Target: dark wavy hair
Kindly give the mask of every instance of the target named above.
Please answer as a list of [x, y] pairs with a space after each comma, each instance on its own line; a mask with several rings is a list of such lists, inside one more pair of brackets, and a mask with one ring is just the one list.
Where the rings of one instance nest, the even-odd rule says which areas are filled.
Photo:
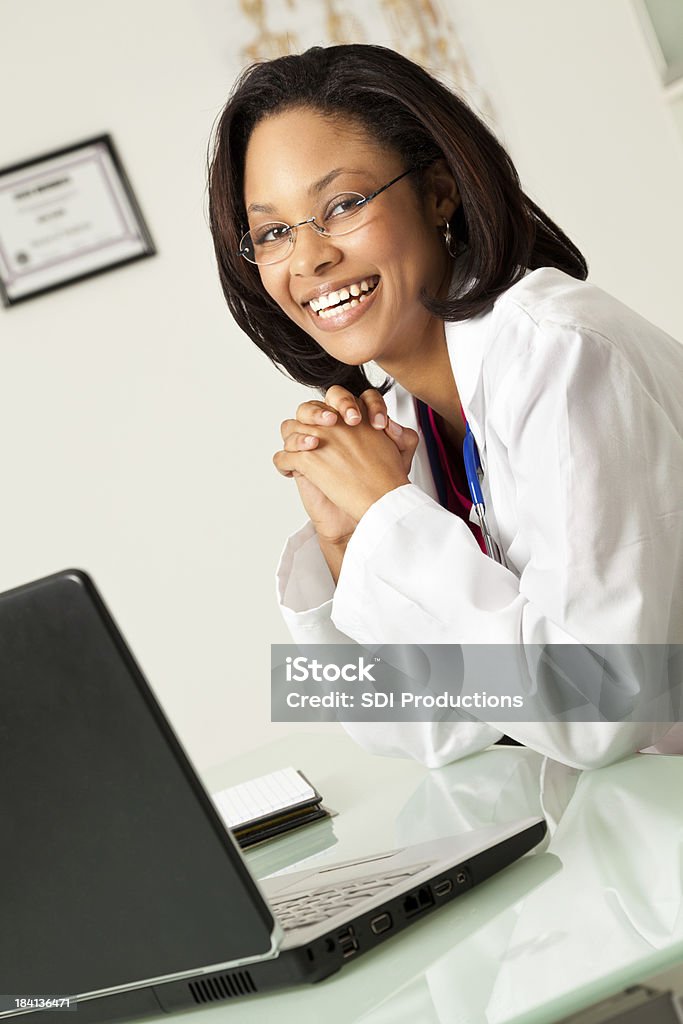
[[[523, 276], [526, 268], [555, 267], [578, 279], [586, 279], [588, 267], [582, 254], [558, 226], [523, 192], [511, 158], [480, 118], [462, 100], [421, 67], [395, 51], [381, 46], [355, 44], [312, 48], [299, 55], [284, 56], [248, 67], [240, 76], [215, 126], [208, 157], [209, 217], [221, 285], [235, 322], [278, 367], [297, 381], [324, 391], [335, 382], [357, 395], [370, 386], [362, 366], [347, 366], [326, 353], [310, 336], [287, 317], [262, 286], [257, 268], [239, 255], [239, 242], [248, 225], [243, 195], [245, 154], [252, 130], [264, 118], [287, 109], [307, 107], [346, 124], [352, 118], [383, 146], [399, 153], [407, 167], [444, 158], [457, 182], [462, 202], [451, 220], [451, 231], [464, 252], [458, 257], [467, 288], [454, 299], [440, 300], [423, 294], [420, 298], [428, 312], [447, 321], [465, 320], [487, 310], [497, 297]], [[424, 169], [408, 177], [419, 192], [424, 182]]]

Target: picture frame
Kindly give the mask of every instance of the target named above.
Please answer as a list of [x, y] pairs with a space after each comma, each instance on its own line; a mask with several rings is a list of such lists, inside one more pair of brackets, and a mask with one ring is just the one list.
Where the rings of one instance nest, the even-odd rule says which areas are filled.
[[111, 136], [104, 134], [0, 169], [0, 297], [6, 308], [30, 299], [156, 254], [157, 250]]

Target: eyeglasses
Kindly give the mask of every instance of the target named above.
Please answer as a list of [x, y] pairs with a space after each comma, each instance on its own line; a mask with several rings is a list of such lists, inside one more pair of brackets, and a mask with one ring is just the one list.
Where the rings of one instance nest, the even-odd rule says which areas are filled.
[[367, 207], [370, 202], [398, 181], [425, 165], [417, 163], [368, 196], [355, 192], [342, 192], [326, 202], [319, 217], [314, 215], [294, 225], [272, 221], [258, 226], [244, 234], [240, 242], [239, 252], [248, 262], [259, 265], [269, 265], [284, 260], [291, 252], [296, 240], [297, 228], [308, 225], [323, 237], [335, 237], [347, 234], [361, 226], [365, 220]]

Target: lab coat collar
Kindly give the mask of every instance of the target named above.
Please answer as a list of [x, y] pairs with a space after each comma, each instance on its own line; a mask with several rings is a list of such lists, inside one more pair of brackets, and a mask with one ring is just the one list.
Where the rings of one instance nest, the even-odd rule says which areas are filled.
[[[445, 335], [448, 352], [462, 408], [475, 439], [484, 467], [486, 462], [486, 449], [484, 427], [486, 406], [483, 379], [483, 364], [486, 351], [496, 329], [494, 322], [496, 303], [488, 311], [464, 321], [445, 322]], [[409, 479], [438, 502], [438, 496], [432, 475], [424, 439], [419, 425], [415, 399], [396, 382], [386, 397], [389, 415], [401, 424], [417, 431], [421, 436]], [[455, 270], [448, 295], [455, 296], [464, 286], [462, 275]]]
[[[487, 334], [486, 320], [492, 315], [488, 312], [475, 318], [465, 321], [445, 323], [445, 335], [448, 352], [462, 407], [481, 453], [485, 449], [483, 428], [484, 418], [484, 402], [482, 382], [483, 356]], [[435, 500], [439, 500], [430, 465], [424, 437], [418, 420], [416, 399], [396, 381], [386, 398], [389, 415], [403, 426], [413, 428], [419, 435], [419, 442], [409, 476], [412, 482]], [[453, 297], [463, 286], [462, 276], [454, 272], [449, 292]]]
[[483, 359], [489, 332], [488, 328], [491, 318], [491, 311], [465, 321], [445, 323], [446, 341], [450, 360], [462, 408], [479, 448], [483, 449], [484, 445], [483, 426], [485, 414], [485, 404], [483, 384]]
[[[450, 360], [462, 408], [482, 457], [485, 450], [485, 438], [484, 429], [486, 400], [483, 379], [483, 367], [485, 355], [497, 329], [496, 320], [497, 303], [509, 292], [505, 291], [488, 310], [465, 321], [445, 322], [445, 335]], [[462, 276], [454, 271], [448, 296], [456, 297], [463, 287]], [[522, 279], [531, 272], [527, 267]]]
[[438, 501], [438, 494], [431, 471], [425, 440], [421, 430], [417, 414], [416, 401], [412, 395], [395, 382], [391, 390], [386, 396], [387, 409], [390, 417], [403, 426], [415, 430], [419, 436], [418, 446], [413, 461], [409, 477], [412, 482], [436, 501]]
[[[478, 447], [483, 447], [483, 436], [478, 424], [483, 423], [484, 416], [482, 378], [483, 354], [488, 333], [486, 321], [490, 318], [490, 311], [468, 320], [455, 322], [445, 322], [445, 330], [446, 342], [454, 377], [463, 411], [475, 437]], [[472, 286], [474, 280], [466, 278], [463, 272], [463, 260], [456, 260], [453, 267], [449, 291], [449, 300], [455, 300]]]

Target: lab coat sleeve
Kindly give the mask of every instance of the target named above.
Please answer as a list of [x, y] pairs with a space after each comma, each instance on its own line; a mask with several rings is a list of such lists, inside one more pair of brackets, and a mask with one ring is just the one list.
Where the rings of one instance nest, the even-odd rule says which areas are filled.
[[[302, 644], [353, 644], [355, 640], [336, 627], [331, 615], [335, 590], [334, 582], [321, 552], [313, 525], [309, 522], [287, 540], [277, 571], [278, 599], [284, 619], [295, 643]], [[341, 722], [345, 729], [358, 744], [372, 753], [388, 756], [412, 757], [429, 767], [437, 767], [483, 749], [496, 741], [503, 734], [497, 729], [479, 722], [447, 723], [391, 723]]]
[[[668, 640], [671, 595], [681, 582], [680, 496], [661, 479], [667, 463], [666, 439], [674, 434], [660, 409], [609, 340], [571, 324], [536, 323], [524, 314], [514, 330], [507, 330], [491, 352], [488, 367], [487, 431], [495, 431], [505, 444], [516, 491], [518, 534], [505, 546], [530, 552], [519, 576], [484, 555], [465, 524], [411, 484], [385, 494], [363, 516], [347, 548], [330, 614], [337, 628], [360, 643], [481, 644], [616, 644], [659, 643]], [[598, 767], [657, 742], [670, 726], [650, 723], [534, 722], [501, 724], [506, 733], [551, 757], [579, 768]], [[657, 460], [649, 458], [648, 445], [655, 436], [663, 441]], [[529, 680], [510, 678], [510, 692], [523, 692]]]

